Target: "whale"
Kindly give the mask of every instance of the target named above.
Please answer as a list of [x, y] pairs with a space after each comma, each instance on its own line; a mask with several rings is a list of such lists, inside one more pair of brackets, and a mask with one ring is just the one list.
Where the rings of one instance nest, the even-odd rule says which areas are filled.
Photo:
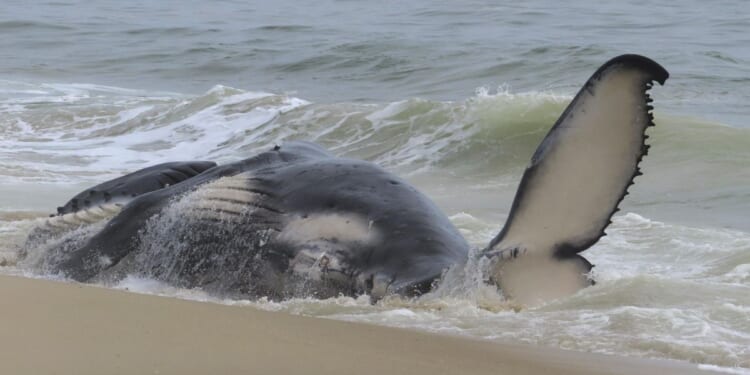
[[648, 151], [646, 130], [654, 125], [650, 93], [654, 81], [663, 85], [670, 74], [654, 60], [629, 53], [608, 60], [587, 80], [539, 144], [521, 178], [506, 223], [485, 248], [473, 249], [449, 219], [428, 197], [406, 181], [371, 162], [336, 156], [314, 143], [298, 141], [269, 146], [267, 150], [245, 159], [219, 165], [210, 161], [183, 161], [152, 166], [97, 185], [76, 195], [30, 233], [26, 253], [41, 245], [47, 248], [46, 270], [80, 282], [115, 280], [134, 273], [180, 287], [197, 288], [224, 295], [273, 299], [368, 295], [374, 302], [390, 294], [416, 298], [437, 288], [447, 271], [480, 257], [487, 265], [484, 277], [506, 297], [526, 304], [566, 297], [594, 283], [590, 274], [592, 264], [580, 254], [599, 241], [635, 179], [641, 172], [639, 164]]

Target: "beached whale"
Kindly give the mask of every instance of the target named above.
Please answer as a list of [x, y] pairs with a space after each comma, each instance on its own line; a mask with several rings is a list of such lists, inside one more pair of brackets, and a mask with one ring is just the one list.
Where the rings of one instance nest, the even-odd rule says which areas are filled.
[[[44, 263], [48, 270], [81, 281], [115, 278], [134, 273], [152, 277], [183, 287], [200, 287], [220, 293], [275, 298], [369, 294], [375, 299], [391, 294], [414, 296], [430, 291], [450, 267], [467, 263], [471, 248], [447, 217], [425, 196], [403, 180], [369, 162], [336, 157], [315, 144], [303, 142], [289, 142], [247, 159], [219, 166], [211, 162], [179, 162], [153, 166], [82, 191], [30, 234], [25, 251], [34, 246], [53, 247]], [[506, 296], [530, 303], [570, 294], [592, 283], [587, 274], [593, 266], [579, 254], [597, 242], [639, 171], [638, 163], [647, 152], [645, 129], [653, 125], [649, 93], [653, 80], [663, 84], [669, 75], [662, 66], [643, 56], [623, 55], [606, 62], [586, 82], [540, 144], [522, 178], [505, 227], [477, 256], [487, 258], [487, 280], [496, 284]]]

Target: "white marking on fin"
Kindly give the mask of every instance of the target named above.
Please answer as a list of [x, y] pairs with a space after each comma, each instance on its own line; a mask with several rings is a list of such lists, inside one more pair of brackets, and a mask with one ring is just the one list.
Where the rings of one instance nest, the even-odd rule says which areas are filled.
[[98, 219], [100, 219], [111, 215], [110, 213], [106, 211], [100, 206], [95, 206], [90, 208], [89, 207], [86, 211], [88, 212], [88, 214]]
[[82, 223], [84, 223], [88, 224], [96, 222], [100, 220], [101, 219], [92, 214], [91, 210], [87, 209], [84, 210], [80, 210], [76, 212], [75, 211], [74, 217]]
[[76, 226], [81, 224], [81, 220], [76, 217], [76, 213], [69, 213], [71, 214], [67, 214], [60, 216], [60, 220], [65, 224], [69, 226]]
[[103, 220], [107, 220], [111, 218], [121, 211], [123, 205], [119, 204], [104, 204], [106, 205], [95, 206], [74, 212], [48, 218], [45, 222], [45, 225], [57, 229], [67, 229], [76, 227], [87, 224], [92, 224]]
[[587, 275], [589, 270], [579, 257], [561, 260], [538, 254], [525, 254], [516, 258], [503, 260], [496, 264], [493, 270], [492, 278], [498, 282], [503, 293], [507, 297], [511, 297], [514, 301], [530, 307], [542, 304], [548, 301], [571, 295], [592, 284]]
[[112, 214], [118, 213], [122, 208], [125, 205], [122, 203], [108, 203], [110, 204], [105, 204], [100, 206], [101, 209], [108, 212]]

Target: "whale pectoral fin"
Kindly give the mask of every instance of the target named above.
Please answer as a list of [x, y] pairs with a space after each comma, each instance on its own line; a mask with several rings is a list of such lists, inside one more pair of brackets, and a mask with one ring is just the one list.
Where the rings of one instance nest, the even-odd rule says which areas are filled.
[[[122, 259], [140, 246], [140, 235], [145, 229], [150, 218], [158, 213], [170, 202], [170, 198], [179, 195], [191, 186], [173, 186], [179, 183], [190, 179], [215, 166], [214, 162], [202, 162], [174, 162], [155, 165], [106, 182], [84, 191], [77, 196], [90, 197], [86, 205], [102, 204], [100, 207], [117, 206], [117, 209], [111, 209], [110, 215], [102, 218], [107, 220], [103, 228], [88, 239], [83, 246], [67, 254], [67, 258], [56, 265], [59, 272], [76, 281], [88, 281], [103, 271], [115, 265]], [[65, 212], [49, 219], [48, 223], [72, 217], [76, 220], [79, 215], [89, 213], [93, 209], [76, 203], [76, 197], [61, 208]]]
[[[663, 84], [668, 77], [667, 71], [652, 60], [638, 55], [623, 55], [610, 60], [597, 70], [576, 95], [538, 147], [520, 182], [508, 219], [502, 231], [490, 242], [487, 254], [521, 248], [525, 254], [517, 259], [497, 263], [503, 272], [495, 272], [501, 288], [506, 281], [503, 274], [533, 273], [548, 280], [547, 285], [559, 286], [560, 278], [555, 272], [537, 272], [546, 269], [550, 271], [555, 262], [566, 264], [570, 284], [563, 295], [587, 285], [579, 276], [590, 269], [590, 264], [576, 254], [592, 246], [604, 233], [633, 179], [640, 174], [639, 163], [648, 150], [645, 131], [653, 122], [648, 92], [654, 80]], [[506, 291], [512, 298], [523, 298], [518, 287], [519, 292]]]
[[83, 282], [91, 279], [102, 271], [116, 264], [124, 257], [134, 250], [140, 245], [139, 233], [145, 228], [148, 218], [158, 213], [167, 199], [159, 196], [155, 194], [145, 194], [133, 200], [126, 206], [119, 213], [106, 223], [102, 229], [86, 241], [84, 245], [66, 255], [66, 259], [56, 266], [58, 272], [74, 280]]
[[64, 215], [110, 203], [124, 204], [136, 197], [149, 192], [161, 189], [167, 186], [173, 185], [191, 178], [217, 165], [213, 162], [203, 161], [192, 161], [190, 162], [172, 162], [155, 165], [111, 180], [82, 191], [57, 210], [57, 215]]
[[192, 161], [190, 162], [174, 162], [155, 165], [102, 183], [79, 193], [62, 206], [57, 208], [57, 213], [52, 215], [46, 220], [31, 231], [24, 246], [24, 253], [30, 248], [38, 246], [51, 238], [59, 236], [80, 227], [96, 223], [107, 222], [118, 214], [127, 204], [149, 192], [157, 191], [192, 178], [211, 168], [215, 167], [217, 163], [202, 161]]

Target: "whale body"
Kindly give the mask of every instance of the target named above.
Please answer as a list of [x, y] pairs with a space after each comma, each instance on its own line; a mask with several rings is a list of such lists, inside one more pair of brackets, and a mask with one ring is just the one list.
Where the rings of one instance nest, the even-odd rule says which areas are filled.
[[598, 241], [640, 170], [638, 165], [648, 150], [646, 129], [654, 124], [648, 91], [654, 81], [664, 84], [669, 73], [656, 62], [640, 55], [623, 55], [606, 62], [586, 82], [540, 144], [522, 178], [505, 226], [486, 248], [474, 253], [460, 233], [431, 200], [405, 181], [370, 162], [338, 157], [309, 142], [288, 142], [247, 159], [223, 165], [202, 161], [159, 164], [82, 191], [29, 236], [28, 246], [52, 246], [54, 256], [47, 260], [49, 270], [83, 282], [140, 274], [183, 287], [199, 287], [222, 294], [279, 299], [303, 296], [370, 295], [374, 300], [390, 294], [417, 296], [434, 289], [448, 268], [466, 263], [470, 255], [487, 258], [490, 265], [486, 279], [496, 284], [506, 296], [528, 304], [568, 295], [592, 283], [588, 275], [592, 265], [579, 254]]

